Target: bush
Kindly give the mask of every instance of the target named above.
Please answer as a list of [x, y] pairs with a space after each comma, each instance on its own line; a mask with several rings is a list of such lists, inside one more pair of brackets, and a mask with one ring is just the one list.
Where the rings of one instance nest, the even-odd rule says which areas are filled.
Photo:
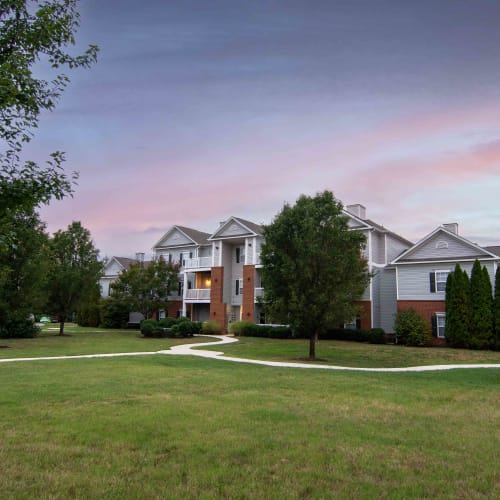
[[216, 321], [212, 320], [208, 320], [208, 321], [203, 322], [202, 327], [201, 329], [204, 334], [216, 334], [221, 333], [222, 329], [222, 325]]
[[40, 330], [32, 321], [31, 319], [23, 318], [18, 318], [14, 317], [7, 320], [4, 324], [0, 326], [0, 338], [34, 338], [39, 334]]
[[413, 346], [425, 346], [429, 337], [429, 328], [423, 317], [410, 307], [409, 309], [398, 312], [395, 323], [396, 342], [404, 345]]
[[374, 344], [385, 344], [386, 342], [386, 338], [385, 331], [381, 328], [372, 328], [369, 332], [368, 337], [369, 335], [369, 343]]
[[100, 317], [101, 321], [100, 325], [105, 328], [127, 328], [129, 317], [129, 311], [128, 306], [110, 297], [102, 300], [100, 308]]
[[174, 318], [170, 317], [166, 317], [159, 320], [158, 321], [158, 326], [162, 328], [172, 328], [177, 322], [178, 321]]
[[266, 325], [256, 324], [246, 321], [241, 321], [231, 324], [235, 326], [233, 332], [236, 335], [240, 336], [283, 339], [292, 338], [292, 331], [290, 327], [285, 325]]
[[151, 319], [146, 319], [140, 322], [140, 328], [141, 332], [144, 337], [162, 337], [163, 329], [159, 327], [157, 320]]
[[237, 321], [230, 324], [229, 331], [232, 334], [236, 336], [243, 336], [242, 331], [249, 325], [253, 325], [253, 323], [248, 321], [242, 320], [244, 321]]
[[342, 340], [360, 342], [368, 342], [370, 339], [370, 332], [366, 330], [360, 329], [336, 328], [329, 329], [318, 337], [321, 339], [326, 340]]

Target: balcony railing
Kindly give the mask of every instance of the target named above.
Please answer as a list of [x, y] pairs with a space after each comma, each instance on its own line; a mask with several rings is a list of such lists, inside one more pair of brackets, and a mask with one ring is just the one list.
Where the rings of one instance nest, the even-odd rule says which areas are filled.
[[185, 269], [189, 269], [208, 268], [212, 267], [212, 258], [213, 257], [210, 256], [206, 257], [201, 257], [190, 259], [185, 259], [184, 266]]
[[207, 288], [203, 289], [190, 289], [186, 291], [186, 300], [190, 300], [209, 301], [210, 299], [210, 292], [211, 290]]

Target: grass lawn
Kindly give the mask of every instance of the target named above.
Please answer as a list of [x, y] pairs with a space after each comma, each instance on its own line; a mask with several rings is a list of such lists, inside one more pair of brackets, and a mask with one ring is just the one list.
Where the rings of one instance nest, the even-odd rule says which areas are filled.
[[[423, 498], [500, 498], [498, 467], [500, 369], [398, 374], [309, 371], [238, 364], [186, 356], [156, 356], [24, 362], [0, 364], [0, 464], [0, 490], [2, 498]], [[114, 352], [157, 350], [153, 342], [161, 342], [160, 350], [170, 341], [129, 337], [130, 332], [103, 332], [100, 347], [110, 353], [108, 342], [115, 344]], [[78, 340], [80, 350], [98, 346], [97, 334], [81, 332], [55, 341], [53, 346]], [[40, 355], [49, 355], [46, 336], [33, 340], [28, 350], [34, 356], [40, 344]], [[376, 352], [380, 346], [364, 346]]]
[[[7, 358], [77, 355], [88, 354], [101, 354], [123, 352], [152, 352], [167, 349], [174, 345], [201, 341], [195, 338], [179, 339], [164, 339], [144, 338], [138, 330], [114, 330], [94, 328], [83, 328], [73, 324], [67, 324], [64, 329], [66, 337], [58, 337], [59, 324], [49, 324], [44, 326], [41, 335], [34, 339], [0, 339], [0, 346], [8, 346], [0, 349], [0, 359]], [[208, 341], [204, 338], [204, 342]]]
[[[441, 364], [500, 363], [500, 352], [445, 348], [425, 348], [390, 345], [379, 345], [342, 341], [323, 340], [318, 342], [316, 348], [316, 356], [324, 360], [322, 364], [328, 364], [355, 367], [368, 367], [372, 368], [387, 367], [402, 367]], [[277, 361], [297, 361], [308, 356], [309, 341], [305, 339], [286, 340], [248, 337], [238, 337], [239, 342], [222, 346], [207, 347], [203, 348], [209, 350], [223, 351], [226, 356]]]

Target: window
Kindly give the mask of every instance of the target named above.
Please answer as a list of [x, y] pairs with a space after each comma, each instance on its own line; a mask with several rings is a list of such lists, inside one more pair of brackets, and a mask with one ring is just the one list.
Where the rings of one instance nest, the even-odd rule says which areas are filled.
[[185, 266], [185, 263], [183, 259], [183, 255], [182, 251], [179, 255], [179, 262], [180, 266]]
[[439, 338], [445, 338], [445, 332], [446, 314], [444, 313], [436, 313], [436, 336]]
[[430, 273], [430, 290], [432, 293], [441, 292], [446, 292], [446, 284], [448, 276], [450, 272], [449, 270], [437, 270], [439, 271], [434, 271]]
[[178, 295], [181, 296], [183, 295], [183, 283], [184, 282], [180, 281], [178, 283]]
[[244, 248], [240, 247], [236, 247], [235, 251], [236, 255], [236, 263], [244, 263], [245, 257], [245, 255]]
[[235, 295], [242, 295], [243, 291], [243, 280], [240, 278], [235, 280]]

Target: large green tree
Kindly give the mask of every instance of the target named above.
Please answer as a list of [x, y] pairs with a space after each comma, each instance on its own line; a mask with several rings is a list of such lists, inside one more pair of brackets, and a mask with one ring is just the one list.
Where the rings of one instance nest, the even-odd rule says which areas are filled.
[[45, 304], [45, 296], [43, 292], [43, 285], [45, 281], [47, 268], [47, 249], [48, 237], [45, 232], [45, 227], [35, 212], [14, 212], [9, 221], [3, 221], [2, 230], [3, 237], [0, 243], [0, 327], [5, 337], [20, 336], [27, 336], [33, 333], [33, 328], [24, 322], [30, 313], [40, 312]]
[[496, 349], [500, 348], [500, 267], [498, 267], [496, 271], [495, 278], [495, 285], [494, 296], [493, 309], [494, 331], [494, 346]]
[[[73, 179], [64, 173], [61, 166], [64, 161], [64, 154], [56, 150], [42, 167], [31, 161], [21, 161], [20, 155], [24, 144], [30, 141], [37, 126], [42, 112], [53, 110], [58, 99], [69, 82], [68, 76], [62, 72], [62, 68], [72, 69], [91, 65], [96, 59], [98, 48], [92, 44], [83, 54], [74, 56], [66, 49], [75, 43], [75, 33], [79, 25], [79, 17], [76, 0], [51, 0], [39, 1], [17, 0], [0, 0], [0, 138], [5, 145], [0, 156], [0, 218], [6, 209], [32, 208], [53, 198], [59, 199], [71, 192]], [[37, 76], [36, 70], [47, 70], [47, 66], [55, 71], [50, 80]]]
[[168, 263], [161, 257], [146, 263], [140, 262], [133, 263], [128, 270], [123, 271], [118, 278], [111, 286], [111, 297], [119, 303], [126, 304], [128, 308], [129, 312], [136, 311], [142, 313], [145, 318], [149, 318], [157, 311], [163, 309], [167, 309], [169, 304], [168, 297], [177, 287], [179, 270], [178, 265]]
[[451, 345], [457, 347], [464, 347], [467, 343], [470, 336], [471, 309], [470, 298], [470, 284], [468, 276], [458, 262], [453, 272], [449, 273], [446, 286], [446, 312], [445, 335], [447, 342]]
[[47, 285], [48, 289], [48, 303], [49, 311], [58, 316], [60, 323], [59, 335], [64, 335], [64, 326], [66, 321], [71, 318], [80, 306], [89, 300], [93, 293], [102, 273], [102, 263], [98, 261], [98, 251], [94, 246], [89, 231], [82, 226], [80, 222], [73, 222], [66, 231], [57, 231], [49, 241], [50, 260]]
[[328, 326], [342, 324], [356, 316], [358, 311], [353, 302], [361, 297], [370, 279], [366, 261], [361, 254], [366, 239], [362, 232], [350, 230], [347, 217], [343, 212], [343, 206], [329, 190], [312, 197], [302, 195], [293, 206], [286, 204], [270, 225], [264, 226], [264, 243], [261, 250], [262, 274], [265, 293], [264, 300], [266, 309], [274, 321], [290, 324], [298, 333], [309, 337], [309, 359], [315, 359], [317, 338]]
[[[7, 290], [17, 286], [18, 296], [26, 298], [21, 302], [0, 298], [0, 309], [8, 309], [10, 316], [17, 316], [18, 322], [25, 319], [25, 307], [29, 298], [37, 294], [38, 281], [29, 263], [39, 260], [39, 246], [28, 244], [20, 251], [27, 266], [24, 270], [16, 267], [20, 259], [12, 259], [12, 244], [26, 237], [32, 240], [44, 237], [42, 225], [31, 224], [30, 237], [26, 235], [27, 225], [36, 215], [37, 207], [54, 199], [60, 199], [72, 192], [76, 174], [65, 174], [62, 167], [65, 157], [63, 152], [55, 151], [42, 165], [23, 157], [23, 148], [32, 138], [42, 112], [53, 110], [59, 97], [70, 80], [63, 70], [90, 66], [96, 59], [98, 47], [90, 46], [81, 55], [72, 55], [68, 50], [75, 42], [74, 36], [79, 24], [79, 17], [76, 0], [0, 0], [0, 285]], [[15, 280], [16, 272], [31, 275], [34, 279]], [[4, 315], [0, 314], [0, 328], [8, 328]]]
[[476, 259], [472, 269], [470, 283], [471, 290], [470, 294], [471, 306], [471, 312], [470, 335], [466, 345], [468, 347], [483, 349], [491, 345], [493, 338], [493, 302], [491, 282], [487, 270], [481, 266], [480, 262]]

